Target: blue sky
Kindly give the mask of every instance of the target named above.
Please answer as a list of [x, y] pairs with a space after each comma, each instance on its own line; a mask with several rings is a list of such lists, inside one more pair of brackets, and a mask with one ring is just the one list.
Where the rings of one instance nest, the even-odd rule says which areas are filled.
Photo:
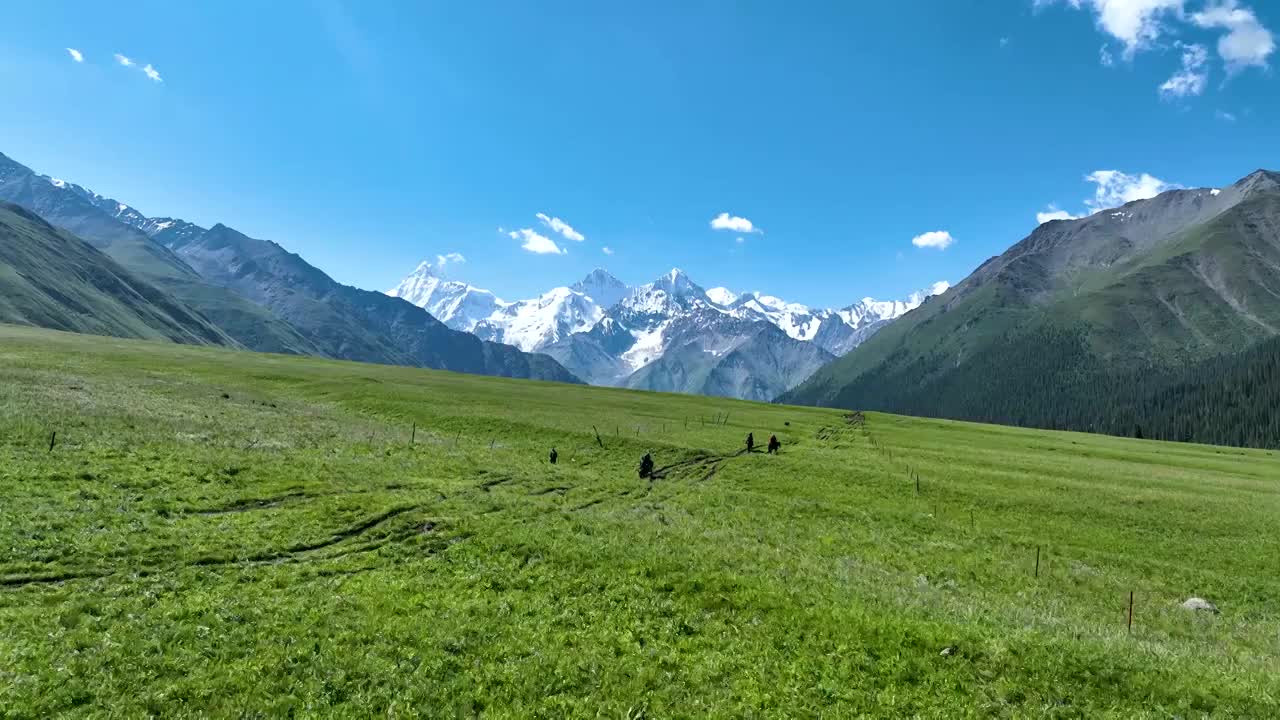
[[[1276, 75], [1280, 6], [1267, 0], [923, 0], [911, 3], [659, 2], [655, 3], [320, 2], [57, 2], [9, 4], [0, 28], [0, 150], [41, 172], [78, 182], [154, 215], [173, 215], [206, 225], [221, 222], [294, 250], [341, 281], [374, 289], [390, 288], [422, 259], [457, 252], [468, 260], [448, 272], [512, 299], [529, 296], [603, 265], [628, 282], [645, 282], [677, 264], [705, 285], [760, 290], [812, 305], [844, 305], [863, 296], [897, 297], [938, 279], [957, 280], [1034, 229], [1038, 213], [1076, 213], [1173, 184], [1219, 187], [1259, 167], [1280, 168], [1280, 83]], [[567, 254], [532, 254], [549, 242]]]

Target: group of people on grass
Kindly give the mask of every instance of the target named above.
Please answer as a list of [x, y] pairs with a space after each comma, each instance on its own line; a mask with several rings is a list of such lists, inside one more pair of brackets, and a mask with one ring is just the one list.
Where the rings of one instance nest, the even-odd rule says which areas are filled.
[[[771, 435], [768, 442], [767, 449], [767, 454], [774, 454], [780, 451], [781, 444], [775, 435]], [[746, 448], [747, 452], [752, 452], [755, 446], [754, 435], [749, 432], [746, 439]]]
[[[652, 477], [654, 470], [654, 462], [651, 453], [646, 453], [641, 459], [638, 471], [640, 479], [648, 479]], [[781, 444], [775, 435], [770, 436], [767, 446], [767, 454], [775, 454], [780, 452]], [[746, 438], [746, 449], [748, 453], [753, 452], [755, 445], [754, 434], [749, 432]], [[552, 448], [549, 455], [549, 462], [553, 465], [557, 464], [558, 456], [556, 449]]]

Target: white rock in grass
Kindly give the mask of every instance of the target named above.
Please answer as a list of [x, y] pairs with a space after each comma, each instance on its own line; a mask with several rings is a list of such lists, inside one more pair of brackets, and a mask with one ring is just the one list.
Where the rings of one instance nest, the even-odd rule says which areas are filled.
[[1212, 603], [1204, 599], [1196, 597], [1192, 597], [1183, 602], [1180, 606], [1184, 609], [1194, 611], [1204, 611], [1211, 612], [1215, 614], [1219, 613], [1218, 607]]

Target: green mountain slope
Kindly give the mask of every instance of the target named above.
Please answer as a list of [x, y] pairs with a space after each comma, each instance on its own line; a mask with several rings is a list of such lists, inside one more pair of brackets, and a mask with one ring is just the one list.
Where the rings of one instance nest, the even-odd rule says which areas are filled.
[[298, 256], [271, 242], [252, 239], [220, 224], [209, 230], [173, 218], [147, 218], [133, 208], [72, 183], [42, 176], [0, 153], [0, 198], [24, 206], [57, 226], [80, 233], [85, 241], [211, 321], [237, 342], [251, 349], [453, 370], [470, 373], [574, 382], [578, 380], [549, 356], [525, 354], [514, 347], [479, 340], [473, 335], [450, 330], [422, 309], [383, 294], [340, 285]]
[[[987, 261], [962, 283], [895, 322], [851, 354], [826, 367], [779, 401], [872, 409], [1008, 423], [1121, 432], [1148, 399], [1115, 387], [1158, 389], [1137, 379], [1173, 383], [1184, 369], [1213, 358], [1237, 354], [1280, 332], [1280, 175], [1260, 171], [1223, 190], [1174, 191], [1080, 220], [1048, 222], [1001, 256]], [[1128, 409], [1094, 400], [1106, 389], [1125, 400]]]
[[0, 322], [38, 326], [76, 332], [148, 339], [162, 339], [195, 344], [236, 345], [235, 341], [205, 318], [193, 312], [160, 289], [138, 277], [90, 245], [46, 222], [35, 214], [16, 205], [0, 202]]
[[0, 153], [0, 199], [26, 208], [55, 226], [68, 231], [98, 249], [135, 275], [162, 289], [193, 312], [202, 315], [241, 345], [257, 351], [302, 354], [321, 354], [317, 347], [261, 306], [223, 288], [205, 281], [164, 245], [153, 241], [147, 234], [114, 218], [92, 200], [96, 196], [89, 191], [65, 181], [44, 177]]
[[577, 379], [549, 356], [524, 353], [514, 347], [483, 341], [470, 334], [450, 329], [424, 310], [401, 299], [340, 284], [274, 242], [251, 238], [220, 223], [206, 232], [173, 245], [174, 252], [210, 282], [228, 288], [274, 312], [332, 357], [369, 362], [421, 366], [469, 373], [573, 382]]

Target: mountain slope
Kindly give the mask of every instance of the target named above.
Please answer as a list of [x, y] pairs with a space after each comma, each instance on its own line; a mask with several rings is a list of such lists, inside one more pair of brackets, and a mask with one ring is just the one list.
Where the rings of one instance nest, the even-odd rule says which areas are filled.
[[176, 253], [208, 281], [228, 288], [274, 312], [330, 356], [360, 361], [412, 365], [472, 373], [573, 382], [575, 378], [549, 357], [523, 353], [514, 347], [485, 342], [467, 333], [451, 330], [424, 310], [404, 300], [343, 285], [275, 243], [251, 238], [220, 223], [191, 241], [175, 246]]
[[508, 304], [497, 298], [492, 292], [471, 286], [462, 282], [446, 280], [438, 276], [433, 265], [429, 262], [424, 261], [396, 287], [386, 292], [388, 296], [401, 298], [428, 311], [432, 316], [454, 329], [472, 332], [477, 324]]
[[171, 250], [126, 221], [167, 229], [175, 224], [153, 223], [122, 203], [101, 196], [75, 184], [42, 176], [0, 153], [0, 199], [25, 207], [53, 225], [69, 231], [107, 255], [134, 274], [160, 288], [193, 312], [202, 315], [243, 346], [257, 351], [305, 354], [322, 354], [315, 346], [264, 308], [218, 286], [206, 282]]
[[179, 219], [147, 217], [127, 205], [62, 180], [42, 176], [0, 154], [0, 199], [10, 198], [59, 226], [80, 229], [89, 242], [130, 270], [174, 296], [250, 349], [328, 356], [338, 358], [456, 370], [462, 372], [566, 381], [577, 380], [549, 357], [526, 355], [513, 347], [478, 341], [474, 336], [449, 330], [425, 311], [385, 295], [343, 286], [275, 243], [253, 239], [220, 224], [208, 230]]
[[792, 387], [835, 358], [817, 345], [798, 341], [770, 323], [757, 321], [738, 321], [744, 324], [737, 336], [731, 338], [724, 348], [708, 350], [703, 338], [675, 344], [654, 361], [646, 365], [627, 378], [625, 386], [631, 388], [737, 398], [768, 402], [784, 389]]
[[[677, 268], [652, 282], [629, 290], [585, 332], [575, 332], [546, 347], [545, 351], [588, 382], [639, 389], [767, 400], [802, 381], [834, 356], [812, 343], [792, 337], [759, 312], [734, 310], [712, 300], [710, 295]], [[725, 298], [725, 292], [716, 292], [716, 297]]]
[[0, 201], [0, 322], [31, 325], [75, 332], [147, 339], [162, 339], [193, 344], [236, 345], [234, 341], [206, 319], [193, 312], [156, 287], [134, 275], [103, 253], [67, 232], [59, 230], [23, 207]]
[[1001, 256], [989, 260], [955, 288], [902, 318], [780, 400], [1053, 427], [1096, 428], [1103, 422], [1079, 410], [1096, 405], [1090, 398], [1123, 378], [1175, 375], [1179, 369], [1220, 355], [1237, 353], [1280, 332], [1280, 175], [1259, 171], [1222, 190], [1177, 190], [1078, 220], [1048, 222]]

